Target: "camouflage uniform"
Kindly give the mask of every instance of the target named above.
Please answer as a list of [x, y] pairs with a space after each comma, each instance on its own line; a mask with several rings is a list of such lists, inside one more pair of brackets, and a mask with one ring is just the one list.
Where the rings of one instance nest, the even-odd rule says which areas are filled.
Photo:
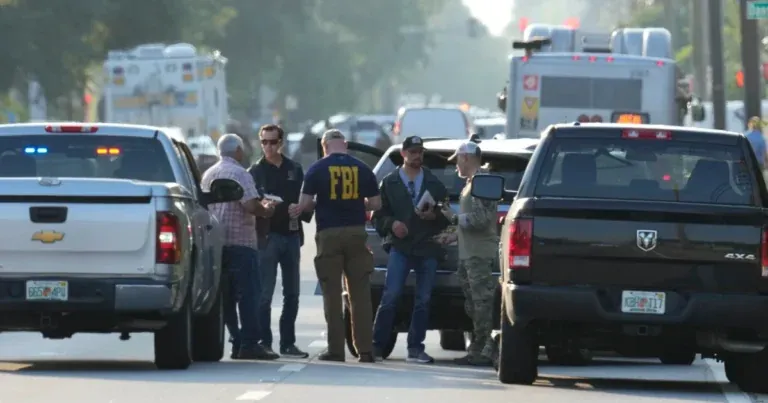
[[481, 200], [471, 196], [471, 184], [469, 180], [461, 193], [459, 204], [458, 227], [459, 264], [457, 272], [465, 298], [465, 311], [473, 321], [474, 337], [464, 360], [471, 364], [489, 363], [495, 356], [497, 348], [493, 342], [491, 335], [493, 328], [492, 318], [494, 294], [498, 284], [491, 273], [498, 263], [498, 243], [497, 216], [498, 202]]

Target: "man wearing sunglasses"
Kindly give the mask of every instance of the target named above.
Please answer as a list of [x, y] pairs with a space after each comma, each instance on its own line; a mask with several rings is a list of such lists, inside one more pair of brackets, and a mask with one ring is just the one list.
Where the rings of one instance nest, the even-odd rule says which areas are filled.
[[[375, 319], [373, 336], [374, 352], [377, 360], [381, 359], [383, 347], [388, 343], [394, 323], [397, 304], [404, 289], [409, 272], [414, 269], [416, 280], [413, 312], [407, 339], [407, 361], [424, 364], [433, 363], [433, 358], [425, 352], [424, 342], [429, 322], [429, 306], [439, 259], [444, 253], [444, 248], [433, 239], [449, 225], [448, 219], [439, 211], [435, 202], [446, 200], [448, 195], [445, 185], [426, 168], [422, 166], [424, 158], [423, 140], [417, 136], [410, 136], [403, 140], [401, 154], [404, 160], [403, 165], [382, 179], [380, 187], [382, 207], [372, 215], [377, 231], [384, 240], [384, 248], [389, 254], [385, 286]], [[431, 203], [420, 205], [421, 200], [428, 191], [432, 199]]]
[[301, 221], [311, 222], [312, 212], [307, 212], [295, 219], [290, 217], [288, 213], [290, 206], [298, 202], [304, 175], [301, 165], [282, 154], [284, 131], [279, 125], [270, 124], [260, 127], [259, 136], [264, 156], [248, 170], [261, 194], [279, 196], [283, 201], [276, 205], [274, 215], [267, 219], [259, 219], [257, 223], [259, 238], [262, 293], [258, 310], [259, 321], [262, 329], [260, 343], [264, 350], [274, 356], [279, 356], [272, 349], [273, 337], [271, 329], [271, 306], [276, 284], [278, 264], [281, 270], [283, 301], [283, 307], [279, 323], [280, 339], [279, 355], [291, 358], [308, 358], [309, 354], [301, 350], [295, 345], [296, 339], [295, 325], [299, 306], [300, 284], [300, 249], [303, 244], [303, 230]]

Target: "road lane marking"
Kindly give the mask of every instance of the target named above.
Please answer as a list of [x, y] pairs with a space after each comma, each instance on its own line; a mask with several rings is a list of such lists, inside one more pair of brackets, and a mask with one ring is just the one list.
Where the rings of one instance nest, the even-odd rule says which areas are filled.
[[304, 364], [288, 364], [284, 365], [278, 369], [278, 372], [298, 372], [305, 368], [307, 366]]
[[271, 391], [248, 391], [234, 400], [241, 401], [258, 401], [266, 397], [271, 394]]
[[705, 362], [715, 382], [717, 382], [722, 392], [728, 403], [753, 403], [753, 401], [749, 395], [741, 391], [737, 386], [730, 383], [729, 382], [722, 366], [713, 359], [704, 359], [703, 361]]
[[313, 348], [326, 348], [328, 347], [327, 342], [326, 340], [315, 340], [308, 345], [308, 347]]

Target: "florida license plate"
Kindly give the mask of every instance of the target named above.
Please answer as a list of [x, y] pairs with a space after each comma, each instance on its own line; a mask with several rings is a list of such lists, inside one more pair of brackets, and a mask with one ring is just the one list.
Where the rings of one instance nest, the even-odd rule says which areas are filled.
[[632, 291], [622, 291], [622, 313], [651, 314], [664, 315], [666, 308], [666, 294], [662, 292]]
[[26, 283], [26, 299], [29, 301], [68, 301], [68, 281], [41, 281], [33, 280]]

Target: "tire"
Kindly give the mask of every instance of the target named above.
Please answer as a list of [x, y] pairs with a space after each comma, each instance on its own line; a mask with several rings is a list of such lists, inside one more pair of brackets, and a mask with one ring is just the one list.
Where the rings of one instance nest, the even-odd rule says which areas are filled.
[[463, 331], [455, 330], [439, 330], [440, 340], [440, 345], [443, 350], [450, 351], [466, 351], [466, 340], [465, 335]]
[[176, 313], [169, 317], [167, 325], [154, 333], [154, 361], [157, 368], [161, 370], [183, 370], [188, 368], [191, 364], [193, 360], [192, 347], [193, 323], [191, 303], [188, 296], [180, 312]]
[[765, 380], [768, 375], [768, 351], [764, 350], [758, 353], [746, 354], [734, 357], [726, 360], [726, 375], [730, 381], [736, 384], [742, 391], [747, 393], [762, 394], [768, 393], [768, 384]]
[[208, 313], [202, 316], [194, 318], [193, 333], [193, 345], [192, 349], [194, 361], [203, 362], [218, 362], [224, 357], [226, 340], [225, 339], [224, 311], [222, 294], [219, 290], [216, 300]]
[[563, 347], [550, 345], [545, 348], [548, 361], [553, 365], [570, 366], [584, 366], [591, 362], [592, 358], [590, 351], [586, 349], [567, 347]]
[[500, 339], [498, 369], [498, 378], [502, 384], [513, 384], [530, 385], [534, 383], [538, 375], [538, 345], [536, 341], [535, 329], [531, 325], [512, 324], [508, 319], [505, 307], [502, 301], [500, 328], [501, 332]]
[[665, 365], [685, 365], [690, 366], [695, 360], [697, 355], [695, 352], [684, 349], [677, 350], [669, 350], [663, 353], [659, 358], [661, 362]]
[[[351, 313], [347, 304], [344, 304], [343, 316], [345, 327], [345, 337], [348, 351], [352, 356], [356, 358], [358, 357], [358, 353], [354, 345], [352, 334], [352, 330]], [[398, 333], [393, 331], [390, 335], [388, 344], [387, 344], [382, 352], [382, 358], [386, 359], [390, 356], [396, 344]]]

